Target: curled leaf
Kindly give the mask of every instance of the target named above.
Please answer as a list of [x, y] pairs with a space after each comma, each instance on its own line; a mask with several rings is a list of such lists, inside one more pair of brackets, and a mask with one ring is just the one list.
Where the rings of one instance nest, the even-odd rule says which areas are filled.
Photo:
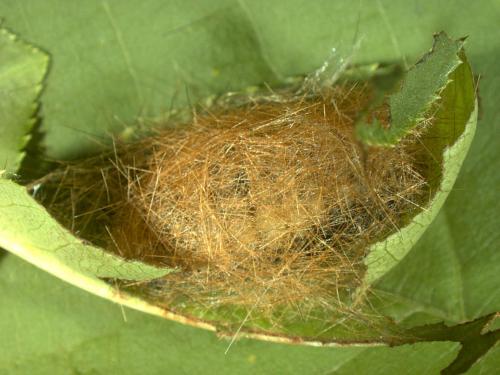
[[16, 36], [5, 29], [0, 28], [0, 173], [0, 178], [3, 173], [16, 173], [25, 154], [23, 150], [30, 138], [29, 133], [35, 123], [38, 106], [37, 100], [42, 88], [42, 81], [47, 71], [49, 60], [47, 54], [17, 38]]
[[[432, 121], [419, 138], [426, 153], [421, 153], [424, 178], [428, 181], [432, 199], [428, 207], [425, 203], [419, 207], [422, 211], [402, 229], [364, 252], [366, 269], [361, 291], [386, 273], [404, 256], [432, 220], [445, 198], [454, 181], [474, 133], [476, 111], [474, 107], [475, 99], [472, 75], [464, 54], [461, 50], [462, 42], [451, 42], [442, 33], [436, 37], [435, 49], [423, 61], [403, 82], [401, 93], [396, 95], [396, 99], [390, 100], [392, 121], [396, 118], [396, 132], [384, 137], [396, 143], [407, 134], [423, 115], [436, 108]], [[99, 278], [109, 278], [125, 280], [146, 280], [165, 275], [173, 268], [159, 268], [145, 264], [138, 260], [127, 262], [96, 247], [86, 245], [59, 226], [41, 207], [33, 202], [26, 192], [11, 182], [2, 181], [0, 193], [0, 210], [4, 212], [5, 228], [0, 234], [0, 245], [63, 279], [97, 294], [115, 300], [110, 294], [111, 287]], [[324, 317], [324, 310], [313, 319], [302, 318], [295, 312], [287, 316], [279, 311], [280, 324], [271, 323], [259, 315], [244, 328], [265, 330], [263, 336], [256, 332], [255, 337], [277, 340], [289, 340], [275, 335], [304, 336], [310, 337], [318, 335], [321, 339], [342, 342], [392, 343], [393, 335], [398, 329], [383, 319], [353, 328], [360, 322], [349, 321], [347, 329], [331, 322], [341, 317]], [[207, 322], [198, 324], [213, 330], [222, 321], [228, 332], [240, 331], [253, 311], [253, 306], [249, 311], [222, 305], [211, 307], [189, 305], [181, 299], [178, 305], [172, 306], [184, 314], [194, 316]], [[183, 274], [172, 284], [158, 282], [145, 283], [148, 292], [123, 283], [118, 283], [126, 292], [124, 299], [129, 305], [141, 310], [178, 320], [180, 315], [170, 316], [167, 309], [173, 307], [155, 299], [158, 289], [169, 292], [171, 285], [183, 285]], [[153, 205], [158, 206], [166, 201], [162, 199], [155, 205], [158, 178], [151, 179], [151, 197], [146, 196], [148, 217]], [[352, 289], [346, 288], [338, 298], [343, 304], [345, 298], [353, 309], [357, 308], [356, 301], [350, 301]], [[454, 57], [435, 67], [435, 58], [442, 55], [449, 56], [451, 50]], [[23, 215], [31, 218], [29, 226], [20, 219]], [[263, 293], [256, 293], [254, 305], [259, 303]], [[168, 206], [168, 212], [179, 212], [175, 201], [172, 209]], [[194, 235], [194, 243], [200, 237], [199, 232], [191, 231]], [[242, 176], [239, 180], [238, 186], [247, 184]], [[188, 214], [188, 223], [197, 213]], [[383, 80], [391, 88], [395, 82]], [[357, 258], [358, 265], [364, 260], [361, 256]], [[183, 182], [178, 184], [181, 189], [187, 184]], [[266, 231], [272, 234], [276, 231], [272, 228]], [[208, 288], [209, 300], [213, 291]], [[138, 191], [145, 193], [141, 184]], [[356, 231], [359, 226], [354, 225], [351, 229]], [[180, 229], [181, 234], [185, 228], [184, 223]], [[420, 82], [433, 83], [421, 86]], [[269, 210], [264, 210], [265, 215], [269, 215]], [[195, 226], [199, 230], [200, 226], [196, 221]], [[172, 192], [172, 187], [164, 191]]]
[[388, 129], [376, 119], [370, 124], [363, 121], [357, 124], [356, 130], [359, 140], [367, 145], [388, 147], [396, 145], [401, 139], [412, 131], [418, 124], [424, 120], [424, 115], [439, 98], [440, 92], [445, 88], [449, 81], [449, 76], [460, 63], [459, 52], [463, 46], [464, 39], [453, 41], [442, 31], [434, 36], [434, 45], [431, 51], [420, 60], [407, 74], [398, 92], [391, 95], [389, 99], [390, 113], [390, 123]]
[[[461, 64], [446, 77], [447, 85], [441, 93], [437, 111], [433, 117], [432, 124], [421, 137], [422, 146], [428, 151], [425, 162], [427, 166], [425, 173], [430, 185], [433, 197], [428, 205], [422, 208], [422, 212], [415, 216], [410, 223], [386, 239], [372, 246], [365, 260], [367, 271], [364, 278], [365, 286], [371, 284], [379, 279], [397, 264], [407, 254], [436, 216], [443, 204], [454, 183], [474, 136], [477, 120], [477, 105], [475, 93], [474, 80], [471, 68], [463, 52], [457, 55]], [[432, 75], [437, 73], [431, 73], [429, 77], [421, 77], [425, 82], [440, 78]]]

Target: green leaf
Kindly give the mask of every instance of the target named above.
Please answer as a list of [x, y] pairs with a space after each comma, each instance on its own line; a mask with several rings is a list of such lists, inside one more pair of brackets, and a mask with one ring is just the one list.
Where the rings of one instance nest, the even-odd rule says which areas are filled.
[[[348, 56], [356, 36], [363, 38], [362, 46], [352, 58], [357, 63], [403, 60], [411, 61], [428, 46], [430, 34], [442, 29], [455, 36], [469, 35], [468, 52], [474, 71], [482, 75], [481, 90], [482, 115], [472, 146], [455, 185], [440, 213], [408, 255], [378, 282], [376, 292], [391, 294], [392, 305], [386, 311], [399, 320], [417, 323], [442, 320], [458, 323], [500, 310], [499, 270], [500, 260], [500, 233], [498, 229], [499, 144], [496, 135], [499, 111], [500, 30], [497, 26], [500, 9], [498, 2], [443, 1], [362, 1], [353, 5], [351, 1], [319, 2], [292, 0], [285, 2], [252, 1], [174, 2], [153, 0], [140, 5], [130, 2], [109, 2], [109, 9], [118, 28], [144, 99], [139, 99], [117, 38], [100, 1], [69, 3], [63, 0], [25, 1], [4, 0], [0, 4], [0, 13], [8, 25], [21, 35], [50, 51], [54, 59], [50, 85], [44, 93], [44, 125], [50, 156], [60, 158], [79, 154], [101, 141], [101, 136], [122, 127], [120, 122], [133, 123], [138, 115], [149, 116], [170, 108], [172, 102], [183, 107], [185, 88], [192, 95], [227, 91], [270, 80], [271, 76], [285, 77], [309, 72], [321, 65], [333, 46], [340, 56]], [[4, 308], [0, 309], [1, 339], [0, 362], [12, 373], [109, 373], [118, 372], [155, 373], [169, 371], [176, 373], [254, 371], [273, 374], [277, 368], [290, 373], [326, 373], [345, 361], [351, 349], [359, 349], [358, 360], [363, 360], [363, 348], [302, 348], [248, 341], [236, 342], [226, 357], [222, 354], [226, 346], [209, 333], [128, 311], [129, 324], [119, 324], [121, 316], [118, 308], [50, 278], [10, 256], [0, 259], [1, 296]], [[396, 356], [383, 358], [387, 374], [397, 373], [404, 357], [395, 349], [386, 348]], [[411, 352], [422, 366], [435, 360], [443, 353], [434, 348], [421, 357], [419, 350]], [[217, 41], [213, 34], [226, 34], [226, 24], [247, 36]], [[217, 58], [229, 70], [213, 76], [211, 69]], [[258, 348], [262, 348], [254, 366], [249, 363]], [[433, 369], [416, 373], [439, 373]]]
[[[0, 232], [0, 245], [12, 252], [65, 280], [101, 296], [113, 296], [98, 278], [113, 278], [129, 280], [147, 280], [164, 275], [171, 270], [161, 270], [136, 262], [126, 262], [98, 248], [84, 245], [59, 225], [19, 187], [12, 183], [0, 181], [0, 205], [5, 229]], [[463, 55], [463, 64], [447, 77], [451, 82], [443, 92], [441, 106], [429, 133], [423, 141], [425, 149], [431, 153], [424, 165], [433, 164], [427, 177], [436, 180], [435, 190], [439, 187], [439, 191], [428, 209], [418, 216], [411, 224], [387, 240], [374, 246], [366, 261], [368, 266], [365, 280], [367, 286], [386, 273], [409, 251], [415, 240], [429, 224], [444, 201], [447, 192], [451, 187], [466, 153], [474, 132], [476, 117], [474, 113], [467, 127], [465, 124], [470, 117], [475, 97], [471, 70]], [[284, 322], [280, 333], [295, 334], [306, 332], [308, 337], [325, 329], [314, 324], [307, 330], [299, 324], [295, 328], [292, 322]], [[207, 320], [226, 320], [228, 313], [218, 314], [211, 317], [197, 309], [180, 311]], [[157, 313], [160, 309], [154, 307], [154, 302], [148, 307], [147, 301], [138, 301], [137, 308]], [[379, 332], [366, 332], [365, 340], [373, 341], [373, 336], [378, 336]], [[430, 74], [432, 79], [434, 72], [420, 71], [423, 75], [420, 80], [427, 81], [431, 79], [425, 75]], [[338, 334], [331, 339], [345, 338], [344, 333]], [[33, 225], [43, 229], [36, 231], [31, 230]], [[347, 336], [357, 338], [358, 334], [351, 334]], [[433, 161], [443, 159], [442, 163]], [[231, 312], [230, 316], [239, 316]], [[445, 172], [441, 175], [442, 167]], [[463, 112], [456, 109], [463, 108]], [[54, 235], [57, 241], [53, 241]]]
[[[421, 140], [422, 146], [429, 153], [424, 162], [429, 166], [425, 174], [432, 190], [435, 194], [428, 206], [423, 208], [422, 212], [412, 219], [411, 223], [387, 238], [371, 247], [364, 261], [367, 266], [367, 270], [364, 279], [365, 285], [370, 285], [383, 276], [399, 263], [415, 244], [436, 216], [443, 205], [448, 194], [452, 189], [475, 133], [477, 118], [477, 107], [473, 77], [471, 69], [463, 53], [460, 58], [461, 64], [445, 78], [448, 83], [442, 92], [438, 111], [433, 115], [433, 122]], [[421, 80], [426, 81], [430, 78], [424, 75], [429, 73], [422, 72]]]
[[364, 122], [357, 123], [356, 132], [361, 142], [374, 146], [394, 146], [420, 124], [424, 119], [425, 114], [439, 97], [440, 92], [445, 88], [449, 80], [449, 76], [460, 63], [459, 52], [463, 45], [463, 40], [453, 41], [443, 32], [434, 35], [434, 44], [432, 50], [417, 63], [407, 74], [398, 92], [389, 97], [390, 117], [389, 129], [385, 129], [383, 125], [375, 119], [371, 125]]
[[49, 59], [45, 53], [22, 41], [5, 29], [0, 28], [0, 173], [16, 173], [24, 156], [23, 150], [30, 138], [29, 133], [36, 120], [36, 113], [38, 106], [37, 99], [42, 88], [42, 81], [47, 71]]
[[45, 209], [31, 198], [24, 188], [9, 180], [0, 178], [0, 246], [45, 270], [65, 280], [88, 290], [94, 288], [98, 290], [110, 288], [98, 278], [118, 278], [128, 280], [146, 280], [162, 276], [172, 270], [166, 269], [159, 269], [137, 261], [133, 262], [126, 261], [99, 248], [85, 244], [51, 218]]
[[39, 45], [50, 52], [54, 62], [51, 71], [50, 83], [44, 93], [43, 103], [44, 115], [42, 130], [46, 132], [44, 145], [50, 158], [65, 159], [96, 151], [104, 143], [109, 145], [109, 134], [124, 131], [124, 124], [136, 123], [138, 117], [145, 119], [158, 116], [174, 107], [184, 107], [196, 100], [214, 93], [221, 93], [266, 81], [270, 83], [275, 80], [275, 73], [263, 54], [258, 36], [244, 8], [231, 1], [219, 0], [198, 4], [154, 1], [140, 6], [125, 2], [95, 0], [72, 4], [59, 0], [19, 2], [8, 0], [0, 4], [0, 12], [13, 22], [11, 26], [31, 37]]
[[64, 283], [33, 267], [14, 256], [8, 255], [1, 259], [0, 294], [3, 307], [0, 311], [0, 331], [4, 339], [0, 340], [0, 373], [17, 375], [110, 374], [123, 373], [128, 375], [213, 373], [220, 374], [335, 374], [371, 373], [383, 375], [390, 374], [436, 374], [451, 362], [459, 349], [459, 344], [450, 342], [421, 343], [394, 348], [386, 347], [307, 347], [271, 343], [247, 339], [242, 339], [235, 342], [225, 355], [230, 340], [222, 340], [212, 333], [140, 313], [111, 304]]

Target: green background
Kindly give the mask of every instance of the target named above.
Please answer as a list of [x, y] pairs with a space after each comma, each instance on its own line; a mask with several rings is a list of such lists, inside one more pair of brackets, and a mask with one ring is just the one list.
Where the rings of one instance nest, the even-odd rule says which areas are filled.
[[[203, 97], [264, 82], [272, 84], [292, 75], [307, 73], [321, 65], [335, 47], [339, 56], [351, 56], [355, 62], [406, 60], [409, 65], [431, 46], [433, 32], [445, 30], [453, 37], [468, 35], [467, 52], [475, 73], [482, 75], [480, 90], [482, 116], [472, 148], [456, 184], [439, 216], [412, 252], [375, 287], [380, 292], [391, 296], [394, 303], [387, 307], [387, 312], [410, 325], [442, 320], [457, 324], [500, 309], [499, 269], [500, 265], [500, 242], [497, 195], [500, 179], [499, 105], [500, 99], [500, 1], [248, 1], [100, 1], [30, 0], [20, 1], [0, 0], [2, 24], [51, 54], [51, 70], [42, 99], [42, 131], [46, 134], [44, 146], [50, 159], [71, 158], [100, 146], [111, 132], [120, 134], [139, 118], [144, 125], [153, 116]], [[125, 323], [119, 307], [89, 295], [59, 281], [12, 256], [0, 254], [0, 373], [24, 374], [203, 373], [381, 373], [436, 373], [455, 357], [457, 343], [433, 343], [395, 348], [304, 348], [241, 340], [224, 356], [227, 343], [208, 333], [127, 310]], [[491, 354], [472, 369], [478, 373], [492, 373], [498, 356]], [[351, 51], [356, 40], [361, 40], [360, 49]]]

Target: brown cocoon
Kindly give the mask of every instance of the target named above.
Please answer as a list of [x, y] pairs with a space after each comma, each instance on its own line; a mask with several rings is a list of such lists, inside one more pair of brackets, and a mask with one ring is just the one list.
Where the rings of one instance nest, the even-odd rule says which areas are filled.
[[[64, 216], [73, 222], [75, 232], [109, 248], [124, 257], [176, 268], [178, 272], [167, 275], [155, 293], [160, 302], [174, 308], [179, 303], [201, 304], [208, 308], [232, 305], [266, 312], [278, 308], [308, 309], [339, 308], [359, 284], [364, 270], [363, 261], [368, 245], [399, 229], [425, 197], [425, 182], [414, 163], [415, 135], [393, 148], [362, 148], [354, 139], [353, 122], [368, 100], [367, 87], [338, 87], [319, 96], [289, 95], [273, 99], [263, 98], [233, 107], [216, 108], [195, 115], [192, 124], [179, 130], [165, 130], [134, 145], [119, 147], [113, 156], [100, 157], [68, 167], [64, 178], [58, 177], [57, 192], [52, 198], [52, 211], [61, 213], [61, 206], [71, 200], [72, 210]], [[385, 122], [388, 114], [383, 109], [372, 115]]]

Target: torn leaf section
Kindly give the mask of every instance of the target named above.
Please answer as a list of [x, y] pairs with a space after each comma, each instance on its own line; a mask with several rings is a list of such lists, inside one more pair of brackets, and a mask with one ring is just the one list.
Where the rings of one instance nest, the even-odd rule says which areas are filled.
[[47, 54], [19, 39], [13, 34], [4, 29], [0, 29], [0, 169], [1, 175], [17, 172], [24, 155], [23, 150], [30, 138], [29, 133], [35, 122], [38, 105], [37, 100], [42, 88], [42, 82], [47, 71], [49, 60]]
[[395, 146], [399, 141], [413, 130], [420, 123], [424, 120], [424, 115], [439, 98], [439, 94], [447, 85], [450, 73], [460, 64], [459, 52], [463, 46], [464, 40], [460, 39], [455, 41], [450, 38], [442, 31], [434, 36], [434, 44], [432, 50], [419, 61], [407, 74], [399, 90], [389, 97], [390, 115], [390, 123], [387, 127], [375, 118], [370, 124], [365, 117], [356, 125], [356, 132], [359, 140], [366, 145], [389, 147]]
[[60, 225], [49, 215], [45, 209], [31, 198], [24, 188], [9, 180], [0, 178], [0, 246], [33, 264], [65, 280], [79, 284], [77, 280], [82, 277], [103, 278], [114, 278], [128, 280], [146, 280], [160, 277], [172, 271], [172, 269], [162, 269], [147, 265], [137, 261], [131, 262], [106, 252], [99, 248], [85, 244]]
[[[461, 64], [447, 76], [447, 85], [441, 93], [439, 102], [435, 103], [436, 109], [431, 125], [425, 129], [420, 138], [421, 147], [425, 151], [418, 162], [422, 167], [421, 172], [428, 182], [432, 198], [426, 207], [422, 207], [422, 211], [413, 218], [409, 224], [384, 240], [373, 245], [365, 259], [367, 269], [364, 279], [364, 286], [370, 285], [387, 273], [409, 252], [436, 216], [446, 199], [453, 186], [471, 143], [474, 135], [477, 121], [477, 104], [474, 79], [471, 68], [463, 51], [458, 54]], [[422, 80], [426, 81], [430, 79], [423, 71]]]

